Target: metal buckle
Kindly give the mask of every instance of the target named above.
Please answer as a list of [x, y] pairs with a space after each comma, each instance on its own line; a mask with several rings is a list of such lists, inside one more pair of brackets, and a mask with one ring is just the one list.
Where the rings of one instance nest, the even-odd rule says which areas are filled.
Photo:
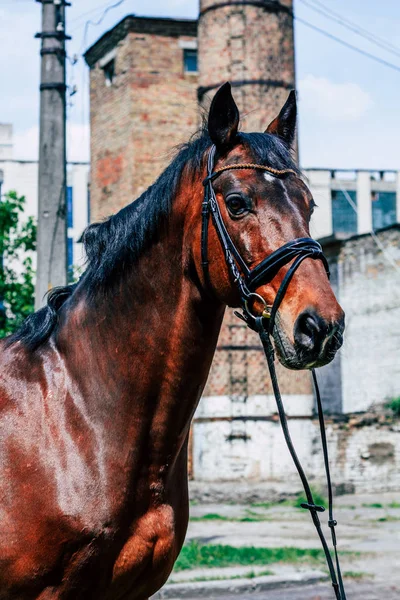
[[266, 319], [269, 319], [271, 315], [271, 307], [268, 307], [268, 306], [264, 298], [259, 295], [260, 294], [254, 293], [250, 293], [250, 294], [246, 299], [244, 303], [244, 307], [246, 311], [251, 317], [256, 318], [260, 315], [258, 315], [253, 314], [253, 313], [249, 308], [249, 302], [252, 298], [258, 300], [263, 304], [264, 308], [263, 307], [262, 317]]

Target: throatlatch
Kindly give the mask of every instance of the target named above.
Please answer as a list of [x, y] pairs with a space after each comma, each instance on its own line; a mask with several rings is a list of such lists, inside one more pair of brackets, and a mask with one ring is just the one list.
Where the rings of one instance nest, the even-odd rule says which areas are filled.
[[[226, 261], [240, 295], [243, 313], [234, 313], [239, 317], [252, 329], [258, 333], [266, 356], [281, 424], [287, 445], [303, 485], [308, 502], [301, 504], [302, 508], [309, 510], [323, 548], [337, 600], [346, 600], [345, 592], [339, 562], [335, 529], [337, 522], [333, 516], [333, 496], [329, 465], [328, 452], [322, 404], [315, 369], [312, 374], [317, 404], [329, 500], [329, 523], [335, 555], [336, 570], [317, 513], [326, 511], [324, 507], [315, 504], [309, 484], [294, 447], [291, 437], [276, 374], [274, 352], [271, 339], [278, 310], [294, 274], [306, 258], [322, 261], [329, 277], [329, 267], [320, 244], [311, 238], [298, 238], [286, 244], [274, 252], [253, 269], [249, 269], [231, 239], [223, 221], [212, 183], [223, 172], [236, 169], [257, 169], [266, 171], [277, 177], [282, 177], [292, 174], [297, 175], [292, 169], [280, 170], [256, 164], [243, 164], [229, 165], [214, 171], [216, 149], [214, 145], [210, 151], [208, 159], [208, 174], [204, 181], [205, 193], [202, 208], [202, 225], [201, 248], [202, 265], [206, 284], [210, 286], [208, 251], [208, 235], [210, 215], [225, 255]], [[276, 295], [272, 308], [268, 308], [263, 298], [254, 292], [257, 288], [272, 281], [282, 267], [292, 262]], [[263, 316], [255, 316], [249, 308], [249, 302], [252, 298], [257, 299], [264, 304]]]

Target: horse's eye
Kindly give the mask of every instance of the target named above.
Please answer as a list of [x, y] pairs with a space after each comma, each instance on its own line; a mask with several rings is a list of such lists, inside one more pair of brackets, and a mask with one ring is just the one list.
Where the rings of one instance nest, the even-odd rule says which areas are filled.
[[226, 203], [229, 213], [233, 216], [239, 216], [244, 214], [248, 212], [248, 208], [247, 204], [245, 200], [242, 196], [238, 195], [232, 195], [226, 198]]

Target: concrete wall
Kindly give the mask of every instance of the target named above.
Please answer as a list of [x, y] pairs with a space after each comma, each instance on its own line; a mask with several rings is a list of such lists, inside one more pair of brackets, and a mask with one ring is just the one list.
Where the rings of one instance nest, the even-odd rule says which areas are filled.
[[358, 237], [343, 244], [338, 258], [339, 278], [339, 300], [347, 315], [346, 331], [341, 363], [343, 406], [343, 412], [365, 411], [375, 403], [379, 403], [390, 397], [400, 396], [400, 363], [399, 359], [400, 341], [400, 229], [396, 227], [379, 233], [376, 241], [370, 236]]
[[[273, 398], [268, 396], [251, 399], [254, 414], [259, 413], [259, 418], [246, 421], [233, 421], [231, 417], [215, 420], [205, 418], [204, 414], [210, 412], [210, 404], [214, 404], [214, 399], [203, 398], [203, 406], [196, 415], [193, 430], [193, 474], [196, 481], [212, 482], [219, 481], [241, 481], [252, 482], [269, 481], [273, 487], [294, 493], [301, 489], [301, 484], [289, 453], [277, 418], [262, 419], [265, 409], [272, 408]], [[326, 422], [332, 478], [337, 490], [364, 492], [394, 491], [400, 489], [400, 423], [386, 424], [354, 425], [351, 420], [345, 423]], [[301, 462], [311, 482], [317, 487], [325, 486], [325, 477], [318, 422], [314, 419], [291, 417], [289, 421], [291, 435]], [[312, 397], [283, 397], [290, 416], [293, 400], [311, 409]], [[211, 413], [219, 413], [214, 409]]]

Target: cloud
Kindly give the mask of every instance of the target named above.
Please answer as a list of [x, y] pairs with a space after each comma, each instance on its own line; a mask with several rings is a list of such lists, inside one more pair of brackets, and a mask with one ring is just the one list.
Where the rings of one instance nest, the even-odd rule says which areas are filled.
[[[89, 143], [90, 145], [90, 134], [88, 125], [82, 125], [74, 123], [69, 123], [67, 127], [67, 145], [68, 161], [73, 162], [87, 162], [90, 158]], [[37, 125], [22, 131], [17, 131], [14, 135], [14, 150], [13, 155], [16, 160], [37, 160], [39, 148], [39, 129]]]
[[319, 117], [335, 121], [354, 121], [358, 120], [366, 114], [373, 105], [373, 101], [369, 93], [364, 90], [356, 83], [336, 83], [322, 77], [317, 77], [310, 74], [299, 82], [300, 100], [303, 109], [313, 113]]

